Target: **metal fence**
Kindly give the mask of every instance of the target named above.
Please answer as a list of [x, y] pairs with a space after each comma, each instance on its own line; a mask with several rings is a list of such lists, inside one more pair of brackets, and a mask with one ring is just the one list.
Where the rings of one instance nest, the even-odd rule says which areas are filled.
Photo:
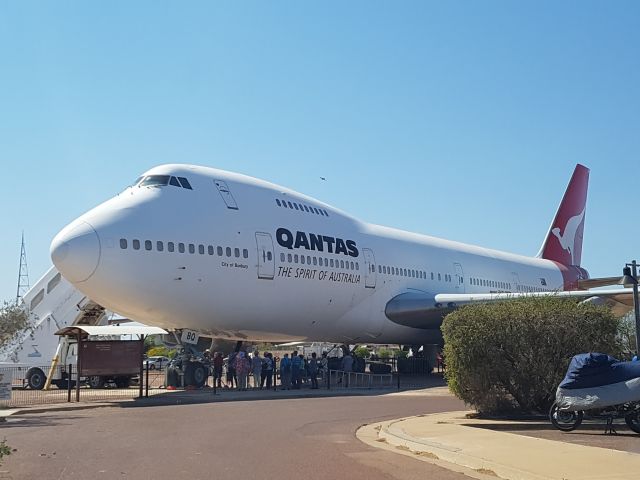
[[394, 375], [390, 374], [380, 374], [351, 372], [347, 372], [339, 370], [329, 370], [323, 382], [327, 389], [336, 388], [363, 388], [367, 389], [382, 388], [393, 388], [397, 386], [397, 382], [394, 379]]
[[[122, 383], [108, 382], [91, 382], [91, 377], [81, 377], [79, 383], [75, 365], [57, 366], [53, 376], [55, 380], [48, 390], [29, 388], [26, 376], [31, 367], [0, 366], [0, 408], [5, 408], [73, 402], [95, 402], [153, 396], [166, 392], [167, 366], [158, 369], [144, 365], [142, 378], [137, 375], [131, 378], [127, 386]], [[318, 380], [319, 388], [330, 389], [365, 389], [406, 388], [422, 388], [429, 385], [415, 375], [401, 373], [403, 371], [417, 374], [431, 369], [426, 360], [417, 358], [400, 366], [400, 372], [379, 373], [368, 364], [364, 372], [345, 372], [338, 369], [331, 369], [326, 373], [319, 371]], [[279, 374], [276, 370], [273, 379], [272, 390], [283, 390]], [[310, 378], [306, 375], [301, 378], [303, 389], [311, 386]], [[50, 366], [38, 367], [48, 378], [51, 372]], [[213, 377], [209, 375], [206, 386], [215, 389]], [[222, 390], [235, 390], [233, 382]], [[248, 386], [253, 386], [251, 380]]]
[[[122, 399], [131, 399], [165, 392], [165, 369], [153, 370], [144, 370], [141, 385], [139, 375], [134, 376], [126, 382], [98, 382], [99, 387], [95, 388], [91, 387], [90, 377], [81, 377], [79, 384], [77, 373], [74, 365], [58, 366], [53, 372], [53, 382], [48, 390], [29, 388], [27, 378], [27, 372], [34, 367], [0, 367], [0, 385], [4, 384], [6, 388], [0, 390], [0, 407], [18, 407], [61, 403], [103, 401]], [[50, 366], [38, 367], [48, 378], [52, 372]]]

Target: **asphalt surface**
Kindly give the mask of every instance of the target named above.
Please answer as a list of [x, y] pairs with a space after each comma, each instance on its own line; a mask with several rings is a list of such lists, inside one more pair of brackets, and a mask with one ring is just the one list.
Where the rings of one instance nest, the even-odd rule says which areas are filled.
[[183, 405], [112, 408], [12, 416], [0, 427], [0, 435], [16, 452], [5, 458], [0, 470], [0, 479], [172, 479], [179, 478], [202, 479], [236, 479], [249, 477], [261, 479], [321, 479], [346, 478], [350, 480], [397, 479], [469, 479], [463, 475], [417, 459], [369, 447], [355, 438], [355, 431], [363, 424], [412, 415], [464, 409], [464, 404], [450, 396], [404, 395], [287, 399]]

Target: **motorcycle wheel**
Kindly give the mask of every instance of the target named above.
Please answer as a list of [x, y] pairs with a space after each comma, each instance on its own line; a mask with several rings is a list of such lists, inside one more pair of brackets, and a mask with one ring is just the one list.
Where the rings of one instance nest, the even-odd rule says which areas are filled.
[[549, 414], [549, 418], [553, 425], [560, 430], [566, 432], [571, 431], [578, 427], [582, 423], [583, 417], [583, 411], [561, 411], [555, 402], [551, 408]]
[[640, 434], [640, 420], [639, 413], [640, 412], [636, 411], [635, 412], [628, 414], [624, 417], [627, 425], [630, 429], [636, 433]]

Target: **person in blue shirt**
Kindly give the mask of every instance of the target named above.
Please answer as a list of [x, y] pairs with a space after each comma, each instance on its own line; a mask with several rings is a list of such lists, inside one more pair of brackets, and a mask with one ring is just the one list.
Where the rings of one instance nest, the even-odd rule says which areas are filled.
[[308, 370], [311, 381], [311, 389], [318, 389], [318, 382], [317, 378], [318, 370], [318, 365], [317, 356], [314, 351], [311, 358], [308, 363]]
[[289, 358], [289, 354], [285, 353], [283, 358], [280, 362], [280, 369], [281, 387], [286, 390], [290, 389], [291, 379], [291, 361]]
[[300, 375], [302, 360], [298, 355], [298, 351], [293, 351], [291, 359], [291, 381], [292, 389], [300, 389]]

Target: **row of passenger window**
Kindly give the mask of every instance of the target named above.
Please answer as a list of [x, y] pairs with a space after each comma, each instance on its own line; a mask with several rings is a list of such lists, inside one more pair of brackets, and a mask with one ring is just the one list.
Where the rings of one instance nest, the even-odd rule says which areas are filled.
[[[240, 258], [248, 259], [249, 255], [248, 249], [244, 249], [218, 246], [188, 243], [189, 244], [182, 243], [166, 242], [166, 251], [171, 252], [186, 253], [195, 254], [196, 252], [201, 255], [207, 254], [213, 257], [213, 255]], [[132, 250], [140, 250], [144, 245], [144, 250], [149, 251], [155, 250], [159, 252], [165, 251], [165, 243], [161, 241], [154, 242], [150, 240], [146, 240], [142, 243], [137, 239], [132, 239], [131, 244]], [[120, 238], [120, 249], [128, 249], [128, 240], [124, 238]]]
[[525, 285], [517, 285], [519, 291], [526, 292], [540, 292], [549, 291], [549, 289], [547, 289], [535, 286]]
[[[473, 277], [470, 280], [472, 285], [484, 287], [496, 288], [507, 291], [512, 291], [514, 290], [511, 283], [486, 279], [482, 279]], [[549, 291], [549, 289], [536, 286], [526, 285], [520, 284], [516, 284], [515, 289], [520, 292], [542, 292]]]
[[471, 285], [478, 286], [486, 287], [497, 288], [504, 290], [511, 290], [511, 284], [507, 282], [498, 281], [485, 279], [481, 279], [473, 277], [471, 277], [470, 280]]
[[287, 253], [289, 254], [281, 253], [280, 256], [281, 263], [299, 263], [304, 265], [346, 269], [349, 270], [359, 270], [359, 266], [358, 262], [348, 261], [330, 258], [312, 256], [308, 255], [302, 255]]
[[279, 207], [288, 208], [288, 209], [311, 213], [328, 217], [329, 215], [326, 210], [310, 206], [305, 205], [300, 203], [293, 202], [286, 200], [275, 199], [276, 203]]
[[[433, 280], [448, 282], [453, 282], [453, 276], [449, 274], [445, 274], [430, 272], [430, 278], [426, 271], [411, 269], [389, 266], [382, 266], [378, 265], [378, 272], [383, 274], [413, 278], [423, 279], [425, 280], [429, 278]], [[463, 278], [459, 276], [459, 283], [463, 283]]]

